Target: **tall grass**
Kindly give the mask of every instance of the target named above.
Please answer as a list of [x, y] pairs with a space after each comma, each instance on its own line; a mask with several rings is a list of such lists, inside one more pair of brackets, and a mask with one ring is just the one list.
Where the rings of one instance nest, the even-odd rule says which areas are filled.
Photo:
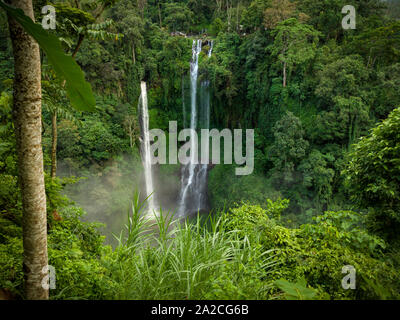
[[223, 215], [218, 218], [210, 217], [207, 223], [208, 227], [204, 227], [199, 217], [192, 222], [174, 220], [172, 215], [161, 211], [157, 218], [151, 219], [143, 215], [144, 205], [139, 202], [139, 198], [136, 194], [129, 215], [126, 235], [121, 235], [118, 239], [119, 244], [108, 264], [111, 280], [114, 284], [112, 298], [121, 299], [265, 299], [271, 286], [267, 280], [267, 274], [276, 264], [272, 251], [262, 252], [258, 243], [253, 243], [247, 238], [241, 238], [236, 231], [226, 231], [227, 217]]

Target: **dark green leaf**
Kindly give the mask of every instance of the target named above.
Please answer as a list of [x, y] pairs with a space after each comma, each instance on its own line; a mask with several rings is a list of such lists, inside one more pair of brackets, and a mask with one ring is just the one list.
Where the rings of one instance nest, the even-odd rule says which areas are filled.
[[23, 27], [25, 31], [35, 39], [46, 54], [49, 61], [60, 78], [66, 81], [66, 86], [67, 94], [73, 107], [78, 110], [85, 111], [95, 111], [95, 101], [90, 84], [85, 81], [83, 72], [73, 58], [65, 54], [61, 47], [59, 39], [55, 36], [45, 31], [40, 25], [35, 23], [28, 17], [24, 13], [21, 9], [12, 7], [0, 1], [0, 6]]

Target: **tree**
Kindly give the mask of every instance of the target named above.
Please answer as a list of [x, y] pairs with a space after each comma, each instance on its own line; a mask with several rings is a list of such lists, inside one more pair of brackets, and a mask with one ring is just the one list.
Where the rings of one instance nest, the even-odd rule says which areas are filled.
[[[76, 8], [67, 5], [63, 3], [55, 4], [57, 15], [58, 34], [61, 40], [72, 50], [71, 57], [75, 58], [85, 38], [93, 40], [115, 39], [116, 41], [122, 35], [109, 32], [107, 30], [113, 23], [112, 19], [99, 23], [97, 21], [101, 15], [105, 8], [113, 4], [115, 1], [104, 0], [106, 1], [100, 1], [99, 5], [93, 11], [93, 15], [80, 9], [79, 3], [75, 3]], [[51, 160], [51, 177], [55, 179], [57, 168], [57, 116], [61, 109], [57, 107], [57, 103], [53, 103], [53, 108], [51, 108], [52, 122], [52, 137]], [[61, 87], [64, 87], [66, 83], [64, 80]], [[75, 43], [75, 38], [77, 39]]]
[[388, 0], [387, 3], [387, 8], [386, 12], [390, 17], [395, 19], [400, 17], [400, 1], [396, 0]]
[[305, 64], [311, 60], [315, 55], [317, 41], [318, 43], [319, 32], [312, 28], [311, 26], [300, 23], [295, 17], [281, 22], [277, 25], [276, 29], [271, 32], [274, 37], [274, 43], [270, 47], [272, 55], [277, 56], [283, 67], [282, 71], [283, 77], [283, 87], [286, 87], [287, 81], [287, 70], [299, 64]]
[[351, 198], [361, 208], [370, 208], [370, 227], [375, 231], [380, 233], [390, 240], [399, 239], [400, 229], [400, 108], [396, 108], [381, 124], [374, 128], [369, 136], [361, 138], [359, 142], [354, 146], [354, 150], [350, 155], [350, 160], [344, 173], [345, 177], [345, 184], [350, 192]]
[[144, 19], [142, 19], [138, 13], [138, 10], [132, 2], [133, 1], [123, 0], [117, 3], [111, 10], [110, 15], [113, 21], [118, 21], [117, 26], [118, 31], [124, 34], [124, 39], [123, 44], [127, 46], [127, 52], [132, 51], [132, 60], [133, 64], [136, 64], [137, 58], [137, 51], [141, 51], [143, 48], [144, 36], [143, 38], [144, 26]]
[[328, 167], [328, 162], [334, 162], [334, 157], [329, 154], [325, 155], [318, 151], [319, 150], [313, 149], [307, 159], [303, 160], [298, 169], [303, 172], [303, 183], [304, 187], [309, 188], [313, 188], [316, 194], [318, 203], [327, 203], [331, 198], [333, 190], [332, 184], [335, 173], [333, 169]]
[[350, 147], [354, 140], [360, 136], [367, 126], [369, 122], [369, 106], [370, 94], [366, 87], [370, 74], [369, 70], [365, 67], [361, 58], [356, 55], [350, 55], [327, 64], [317, 74], [318, 83], [315, 90], [316, 96], [321, 98], [321, 103], [324, 109], [317, 117], [315, 129], [319, 129], [320, 134], [325, 137], [330, 136], [327, 140], [335, 140], [335, 142]]
[[224, 24], [220, 18], [215, 18], [211, 26], [211, 32], [214, 36], [218, 36], [219, 32], [223, 30], [224, 28]]
[[[46, 199], [43, 168], [43, 155], [41, 141], [41, 70], [39, 46], [13, 18], [9, 17], [9, 28], [12, 41], [14, 58], [14, 107], [13, 105], [15, 131], [18, 155], [19, 179], [21, 188], [23, 209], [23, 237], [25, 280], [26, 299], [48, 299], [48, 290], [42, 286], [43, 270], [48, 264], [47, 245], [47, 230]], [[27, 16], [34, 20], [32, 1], [22, 0], [12, 0], [10, 4], [17, 8], [21, 8]]]
[[183, 3], [165, 3], [165, 13], [166, 17], [164, 20], [165, 23], [171, 31], [188, 31], [190, 26], [193, 21], [194, 13]]
[[66, 96], [65, 88], [65, 80], [62, 84], [51, 71], [47, 72], [43, 69], [42, 74], [42, 109], [48, 111], [51, 116], [51, 130], [52, 128], [51, 136], [52, 140], [51, 149], [51, 169], [50, 174], [51, 178], [56, 178], [57, 162], [57, 150], [58, 138], [57, 121], [60, 116], [78, 123], [78, 121], [71, 109], [69, 102]]
[[275, 140], [269, 151], [269, 155], [274, 165], [273, 174], [275, 181], [279, 184], [282, 182], [287, 185], [294, 181], [294, 177], [293, 175], [299, 163], [306, 156], [306, 152], [310, 144], [304, 138], [305, 133], [300, 120], [292, 112], [288, 112], [285, 116], [274, 125], [274, 132]]
[[396, 63], [383, 68], [377, 73], [378, 81], [378, 85], [375, 90], [376, 90], [376, 98], [374, 102], [374, 111], [378, 119], [385, 119], [388, 115], [396, 106], [400, 105], [400, 92], [398, 89], [400, 86], [400, 63]]
[[135, 115], [128, 114], [127, 116], [126, 114], [123, 124], [124, 128], [126, 131], [129, 137], [130, 141], [130, 148], [132, 149], [136, 140], [139, 135], [139, 129], [137, 121], [137, 116]]
[[13, 114], [18, 158], [19, 180], [21, 192], [23, 217], [22, 221], [24, 258], [25, 294], [27, 299], [48, 299], [48, 289], [42, 283], [48, 267], [46, 197], [44, 180], [43, 157], [41, 135], [42, 131], [41, 106], [41, 69], [39, 44], [46, 53], [57, 74], [62, 80], [66, 79], [66, 86], [67, 94], [73, 107], [82, 110], [93, 111], [95, 102], [90, 85], [85, 82], [83, 74], [78, 65], [69, 57], [65, 55], [57, 38], [44, 31], [42, 27], [34, 23], [33, 5], [31, 0], [12, 0], [11, 7], [0, 0], [0, 6], [7, 11], [14, 58], [14, 75]]
[[400, 23], [399, 21], [374, 29], [369, 29], [356, 37], [349, 45], [352, 52], [356, 52], [364, 56], [367, 61], [367, 66], [372, 68], [375, 65], [388, 65], [399, 61], [400, 53]]
[[344, 6], [349, 4], [353, 4], [356, 10], [357, 16], [357, 33], [362, 32], [364, 27], [368, 25], [363, 22], [367, 19], [373, 16], [378, 16], [380, 21], [384, 21], [383, 16], [380, 16], [385, 5], [385, 1], [377, 0], [360, 0], [350, 3], [346, 0], [321, 0], [317, 1], [313, 0], [298, 0], [297, 5], [298, 9], [306, 14], [310, 17], [309, 23], [325, 36], [320, 38], [326, 40], [332, 39], [339, 40], [344, 36], [346, 30], [341, 27], [340, 24], [344, 16], [341, 11]]
[[[269, 29], [275, 28], [278, 23], [293, 17], [295, 17], [296, 13], [296, 3], [289, 0], [273, 0], [270, 7], [264, 11], [264, 26]], [[301, 19], [305, 19], [305, 14], [301, 14]]]
[[263, 23], [265, 9], [267, 8], [270, 2], [270, 0], [255, 0], [251, 2], [251, 4], [244, 11], [242, 15], [242, 20], [241, 22], [246, 30], [250, 32], [261, 27]]

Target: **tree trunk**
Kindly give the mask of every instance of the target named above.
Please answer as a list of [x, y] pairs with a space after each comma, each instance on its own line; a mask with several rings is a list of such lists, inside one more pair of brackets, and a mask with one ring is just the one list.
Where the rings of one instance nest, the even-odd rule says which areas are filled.
[[[54, 110], [53, 114], [52, 115], [52, 141], [51, 162], [51, 178], [56, 178], [57, 163], [57, 110]], [[77, 53], [78, 52], [85, 37], [85, 36], [81, 34], [78, 39], [77, 45], [76, 45], [74, 50], [72, 53], [72, 58], [75, 58]], [[66, 84], [66, 80], [64, 80], [62, 84], [63, 89], [64, 88]]]
[[287, 64], [288, 63], [284, 62], [283, 67], [283, 87], [286, 87], [287, 79]]
[[223, 0], [217, 0], [217, 6], [218, 8], [217, 10], [218, 16], [220, 12], [221, 14], [222, 8], [222, 4]]
[[158, 5], [158, 10], [159, 20], [160, 28], [162, 28], [162, 21], [161, 10], [161, 6], [159, 2]]
[[136, 59], [135, 46], [133, 42], [132, 47], [132, 54], [133, 64], [136, 64]]
[[[25, 283], [25, 298], [30, 299], [48, 299], [48, 290], [43, 288], [42, 281], [45, 275], [41, 271], [48, 265], [47, 244], [46, 199], [44, 180], [43, 157], [41, 139], [41, 74], [39, 46], [31, 37], [27, 35], [21, 26], [9, 16], [9, 28], [12, 41], [14, 58], [14, 95], [13, 112], [18, 159], [19, 179], [22, 197], [23, 222], [23, 245], [24, 255], [23, 260]], [[12, 0], [10, 5], [22, 9], [26, 15], [34, 20], [32, 0]]]
[[237, 19], [236, 24], [236, 31], [239, 32], [239, 15], [240, 1], [239, 1], [237, 5], [237, 10], [236, 15], [237, 13], [236, 21]]
[[55, 178], [56, 177], [57, 165], [57, 110], [54, 110], [52, 116], [52, 141], [51, 160], [51, 178]]
[[[83, 41], [85, 36], [82, 34], [80, 34], [78, 40], [78, 42], [72, 54], [72, 56], [74, 59], [77, 53], [80, 48], [81, 45]], [[64, 84], [65, 86], [65, 81]]]
[[229, 0], [227, 2], [226, 10], [227, 14], [228, 30], [228, 32], [230, 32], [231, 22], [231, 17], [232, 13], [230, 9], [231, 9], [230, 2]]
[[[52, 114], [52, 139], [51, 160], [51, 177], [52, 179], [56, 177], [57, 165], [57, 142], [58, 144], [57, 135], [57, 110], [55, 109]], [[72, 58], [76, 58], [75, 57], [84, 39], [84, 35], [80, 35], [78, 41], [78, 42], [72, 54]], [[64, 88], [66, 84], [66, 80], [64, 80], [62, 84], [63, 89]]]

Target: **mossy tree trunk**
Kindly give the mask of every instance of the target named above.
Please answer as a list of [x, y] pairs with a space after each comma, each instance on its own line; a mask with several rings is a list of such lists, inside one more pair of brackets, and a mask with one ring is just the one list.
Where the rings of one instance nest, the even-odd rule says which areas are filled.
[[[25, 290], [25, 299], [48, 299], [48, 291], [42, 287], [42, 280], [45, 276], [41, 271], [48, 265], [47, 245], [46, 197], [44, 181], [43, 156], [41, 138], [41, 74], [39, 46], [23, 29], [19, 24], [9, 17], [9, 28], [12, 41], [14, 58], [14, 97], [13, 114], [17, 147], [19, 176], [22, 197], [23, 215], [23, 235]], [[22, 9], [27, 16], [34, 20], [32, 0], [11, 0], [10, 5]]]

